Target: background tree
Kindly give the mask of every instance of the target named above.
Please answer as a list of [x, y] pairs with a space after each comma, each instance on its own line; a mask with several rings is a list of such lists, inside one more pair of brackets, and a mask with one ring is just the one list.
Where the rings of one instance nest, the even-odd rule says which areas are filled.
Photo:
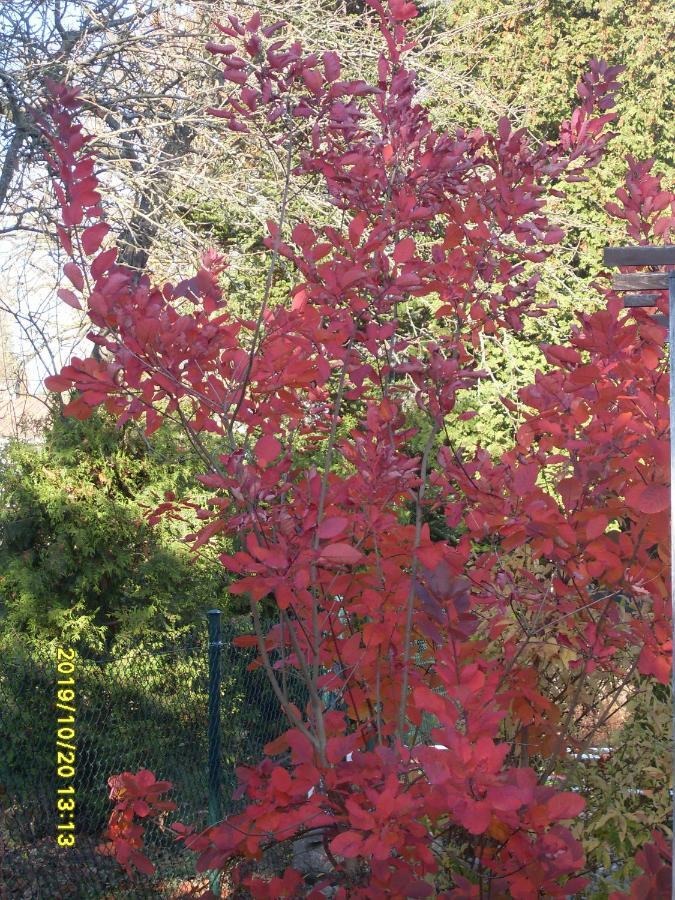
[[56, 416], [39, 447], [14, 442], [8, 449], [0, 467], [0, 571], [0, 640], [7, 649], [65, 639], [82, 651], [99, 655], [115, 646], [118, 652], [131, 641], [150, 641], [157, 635], [177, 635], [202, 617], [205, 610], [218, 605], [226, 611], [237, 612], [241, 606], [228, 600], [225, 590], [227, 578], [207, 555], [195, 561], [182, 539], [191, 527], [189, 522], [168, 522], [151, 529], [146, 517], [168, 490], [181, 492], [195, 479], [195, 460], [187, 444], [170, 428], [148, 440], [133, 424], [118, 431], [109, 416], [101, 413], [84, 423]]
[[[20, 318], [25, 355], [40, 355], [39, 372], [54, 374], [73, 352], [81, 319], [58, 303], [51, 289], [55, 266], [44, 257], [57, 254], [52, 203], [44, 193], [39, 144], [32, 111], [46, 75], [81, 84], [89, 126], [106, 161], [106, 212], [123, 254], [120, 261], [144, 268], [148, 263], [159, 277], [185, 277], [191, 261], [206, 242], [227, 252], [230, 265], [225, 275], [230, 303], [255, 305], [266, 281], [262, 242], [266, 220], [275, 215], [283, 187], [283, 163], [263, 138], [244, 142], [206, 115], [222, 77], [203, 48], [212, 33], [212, 23], [227, 13], [227, 3], [107, 0], [94, 4], [23, 0], [3, 7], [2, 39], [5, 145], [4, 229], [22, 234], [21, 258], [32, 260], [30, 279], [15, 268], [0, 304]], [[493, 452], [505, 450], [519, 419], [499, 404], [499, 394], [513, 395], [545, 362], [536, 349], [537, 340], [556, 340], [568, 332], [576, 305], [599, 299], [591, 283], [598, 271], [603, 236], [619, 233], [603, 208], [622, 179], [625, 153], [662, 159], [667, 182], [673, 124], [666, 114], [670, 68], [662, 63], [662, 34], [667, 32], [666, 7], [654, 2], [623, 9], [603, 0], [571, 4], [425, 4], [412, 29], [421, 46], [415, 61], [424, 100], [437, 124], [492, 127], [503, 113], [538, 138], [549, 138], [572, 99], [579, 65], [594, 55], [628, 67], [627, 87], [621, 98], [617, 140], [588, 183], [576, 186], [551, 212], [567, 230], [565, 245], [541, 270], [542, 303], [556, 296], [557, 312], [528, 325], [526, 337], [489, 335], [483, 339], [483, 363], [493, 377], [467, 393], [463, 406], [478, 415], [453, 426], [453, 439], [472, 448], [478, 439]], [[363, 4], [297, 1], [283, 5], [292, 35], [303, 40], [309, 33], [318, 48], [340, 50], [344, 72], [355, 78], [374, 73], [376, 32]], [[288, 221], [333, 215], [309, 182], [295, 179], [288, 203]], [[289, 287], [283, 259], [274, 273], [279, 296]], [[64, 345], [58, 359], [48, 359], [44, 342]], [[39, 268], [47, 275], [36, 281]]]
[[555, 254], [540, 267], [542, 304], [555, 300], [555, 310], [527, 324], [523, 336], [495, 335], [485, 338], [482, 365], [491, 372], [490, 380], [477, 385], [463, 403], [478, 414], [471, 420], [453, 425], [454, 439], [468, 447], [480, 444], [496, 454], [507, 448], [519, 424], [518, 411], [506, 411], [499, 398], [503, 395], [515, 400], [518, 389], [531, 381], [536, 370], [548, 366], [536, 345], [566, 340], [579, 308], [590, 309], [603, 302], [595, 284], [602, 267], [602, 246], [623, 241], [622, 224], [604, 209], [625, 177], [626, 154], [642, 159], [656, 158], [666, 186], [674, 183], [672, 148], [675, 137], [668, 99], [673, 89], [673, 68], [663, 57], [661, 36], [669, 31], [667, 6], [657, 2], [636, 3], [627, 8], [610, 0], [583, 0], [561, 3], [549, 0], [526, 4], [508, 1], [434, 5], [433, 32], [422, 49], [420, 67], [425, 84], [424, 96], [437, 123], [494, 128], [500, 116], [507, 115], [513, 123], [539, 138], [550, 138], [574, 97], [578, 67], [593, 56], [625, 66], [624, 86], [617, 100], [616, 135], [599, 165], [550, 208], [550, 215], [566, 232]]
[[[274, 151], [262, 141], [248, 148], [252, 157], [242, 160], [240, 140], [207, 116], [222, 78], [205, 48], [215, 18], [224, 15], [224, 4], [196, 0], [187, 4], [169, 0], [101, 0], [87, 5], [75, 0], [19, 0], [0, 9], [0, 229], [6, 250], [0, 257], [8, 288], [0, 296], [0, 308], [13, 318], [23, 341], [22, 353], [30, 358], [31, 386], [35, 391], [39, 376], [58, 371], [83, 336], [82, 318], [59, 304], [52, 287], [61, 259], [54, 227], [58, 217], [51, 198], [44, 190], [43, 149], [34, 111], [43, 93], [45, 79], [67, 80], [81, 85], [88, 123], [105, 164], [105, 207], [122, 255], [119, 261], [142, 272], [149, 265], [163, 277], [184, 276], [212, 226], [203, 210], [223, 208], [225, 224], [219, 227], [222, 240], [229, 250], [238, 234], [249, 244], [248, 259], [241, 276], [234, 265], [230, 274], [243, 301], [251, 292], [251, 252], [282, 191], [283, 168]], [[368, 54], [356, 21], [326, 3], [319, 8], [300, 2], [286, 5], [298, 35], [305, 29], [349, 43], [367, 59]], [[267, 160], [263, 177], [250, 158]]]

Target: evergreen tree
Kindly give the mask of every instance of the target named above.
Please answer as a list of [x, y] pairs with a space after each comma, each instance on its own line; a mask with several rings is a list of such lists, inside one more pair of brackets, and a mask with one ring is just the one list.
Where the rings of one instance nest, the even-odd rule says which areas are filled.
[[180, 540], [190, 529], [189, 522], [171, 521], [151, 528], [146, 518], [169, 490], [179, 493], [193, 470], [193, 457], [169, 427], [148, 439], [134, 423], [117, 430], [109, 416], [99, 413], [86, 422], [55, 416], [41, 447], [17, 442], [10, 444], [0, 467], [0, 640], [10, 643], [17, 639], [81, 641], [92, 650], [102, 650], [115, 641], [128, 641], [137, 633], [149, 638], [153, 633], [179, 630], [213, 605], [227, 608], [226, 578], [219, 567], [203, 556], [197, 557]]

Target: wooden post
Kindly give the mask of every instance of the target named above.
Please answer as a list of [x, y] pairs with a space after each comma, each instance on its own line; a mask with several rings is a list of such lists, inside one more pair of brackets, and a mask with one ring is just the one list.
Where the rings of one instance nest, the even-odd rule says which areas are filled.
[[[669, 271], [620, 274], [614, 276], [612, 286], [615, 291], [642, 292], [624, 296], [624, 306], [634, 308], [655, 306], [661, 295], [647, 292], [657, 290], [669, 290], [668, 317], [660, 315], [651, 317], [660, 324], [668, 326], [669, 362], [670, 456], [670, 569], [671, 591], [671, 656], [672, 660], [671, 677], [671, 798], [673, 813], [673, 827], [672, 846], [673, 858], [671, 894], [675, 899], [675, 651], [675, 544], [675, 315], [675, 270]], [[610, 247], [604, 249], [603, 258], [605, 265], [618, 267], [675, 266], [675, 246], [652, 247], [648, 246]]]

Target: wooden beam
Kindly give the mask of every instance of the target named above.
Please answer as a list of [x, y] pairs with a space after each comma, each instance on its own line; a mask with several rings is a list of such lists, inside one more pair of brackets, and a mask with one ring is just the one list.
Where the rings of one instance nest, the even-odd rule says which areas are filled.
[[650, 273], [620, 274], [615, 276], [612, 280], [612, 289], [619, 291], [664, 290], [668, 290], [668, 273], [664, 272]]
[[675, 245], [654, 247], [650, 246], [606, 247], [603, 252], [603, 259], [606, 266], [626, 267], [635, 266], [656, 266], [675, 265]]
[[627, 295], [623, 296], [623, 303], [624, 307], [651, 307], [656, 306], [658, 300], [660, 299], [661, 295], [655, 294], [643, 293], [645, 294]]

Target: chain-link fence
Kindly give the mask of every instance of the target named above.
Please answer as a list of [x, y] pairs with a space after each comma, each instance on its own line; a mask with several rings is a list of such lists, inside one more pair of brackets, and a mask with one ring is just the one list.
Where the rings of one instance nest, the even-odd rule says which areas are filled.
[[[209, 761], [209, 640], [205, 626], [184, 643], [156, 651], [136, 650], [116, 658], [78, 662], [73, 673], [76, 712], [75, 737], [77, 752], [74, 779], [76, 806], [76, 843], [69, 849], [56, 844], [57, 823], [56, 718], [57, 660], [3, 659], [0, 665], [0, 898], [92, 900], [96, 898], [180, 897], [197, 884], [194, 856], [168, 832], [150, 825], [146, 832], [147, 853], [156, 866], [156, 876], [130, 880], [115, 861], [97, 851], [111, 808], [106, 781], [111, 774], [147, 768], [175, 785], [170, 797], [179, 805], [167, 818], [167, 824], [176, 821], [205, 826], [213, 809], [214, 772], [218, 772], [221, 814], [235, 809], [232, 793], [236, 780], [234, 766], [259, 759], [265, 743], [279, 735], [286, 725], [263, 669], [248, 670], [254, 652], [232, 646], [232, 637], [248, 628], [228, 621], [223, 624], [222, 643], [216, 654], [211, 647], [211, 711], [215, 709], [213, 688], [219, 684], [219, 748], [211, 728], [211, 757]], [[216, 683], [213, 678], [214, 661], [220, 665]]]

